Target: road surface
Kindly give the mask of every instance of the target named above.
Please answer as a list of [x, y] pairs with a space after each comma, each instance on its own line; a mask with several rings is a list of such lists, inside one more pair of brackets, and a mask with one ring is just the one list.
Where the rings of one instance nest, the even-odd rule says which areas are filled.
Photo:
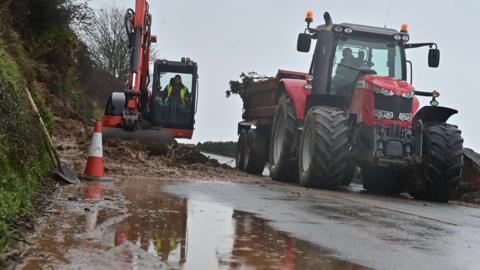
[[407, 197], [387, 197], [365, 194], [358, 185], [342, 191], [327, 191], [269, 182], [240, 183], [221, 181], [168, 181], [159, 178], [123, 177], [112, 183], [85, 183], [80, 187], [63, 187], [57, 194], [50, 214], [40, 222], [38, 233], [28, 240], [34, 244], [24, 253], [24, 259], [17, 269], [269, 269], [480, 269], [480, 209], [472, 206], [415, 201]]

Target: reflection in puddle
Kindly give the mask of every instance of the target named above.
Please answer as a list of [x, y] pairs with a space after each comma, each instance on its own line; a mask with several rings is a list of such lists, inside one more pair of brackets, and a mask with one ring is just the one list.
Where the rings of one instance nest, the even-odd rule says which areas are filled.
[[365, 269], [360, 266], [326, 257], [321, 257], [321, 254], [329, 255], [318, 247], [303, 241], [290, 237], [284, 233], [273, 230], [265, 221], [245, 212], [236, 211], [228, 206], [213, 202], [206, 197], [196, 196], [187, 199], [181, 198], [176, 198], [161, 192], [159, 186], [148, 182], [138, 183], [134, 185], [124, 183], [122, 187], [127, 200], [131, 201], [130, 210], [131, 215], [123, 222], [116, 225], [115, 242], [119, 234], [141, 247], [149, 253], [158, 257], [174, 269]]
[[78, 190], [75, 199], [65, 201], [65, 208], [59, 215], [45, 221], [48, 225], [38, 235], [26, 261], [18, 268], [25, 269], [165, 269], [165, 263], [172, 269], [280, 269], [284, 270], [299, 269], [364, 269], [363, 267], [332, 258], [329, 252], [307, 242], [299, 240], [271, 228], [266, 221], [246, 212], [241, 212], [197, 194], [187, 198], [178, 198], [161, 192], [162, 182], [137, 179], [130, 179], [110, 185], [90, 183]]

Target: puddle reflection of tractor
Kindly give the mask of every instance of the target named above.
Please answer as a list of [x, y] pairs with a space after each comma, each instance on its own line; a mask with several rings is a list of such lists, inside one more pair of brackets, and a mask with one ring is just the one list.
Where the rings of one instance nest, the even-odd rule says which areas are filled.
[[[329, 14], [325, 13], [325, 24], [315, 28], [310, 27], [314, 17], [310, 11], [305, 19], [308, 24], [305, 32], [299, 35], [297, 49], [301, 52], [309, 52], [312, 39], [317, 41], [308, 73], [280, 71], [275, 78], [244, 82], [238, 91], [244, 102], [244, 121], [238, 124], [237, 167], [246, 172], [260, 174], [268, 160], [271, 178], [281, 181], [298, 181], [303, 185], [330, 189], [349, 184], [357, 168], [361, 169], [364, 189], [374, 192], [397, 193], [408, 191], [414, 198], [438, 201], [447, 201], [454, 198], [462, 176], [463, 158], [463, 141], [460, 130], [446, 121], [458, 111], [438, 105], [438, 91], [418, 91], [411, 85], [412, 63], [406, 59], [406, 50], [426, 46], [430, 47], [428, 61], [429, 67], [439, 67], [440, 53], [435, 43], [409, 43], [408, 25], [403, 25], [399, 30], [345, 23], [333, 24]], [[431, 105], [420, 108], [419, 95], [432, 97]]]

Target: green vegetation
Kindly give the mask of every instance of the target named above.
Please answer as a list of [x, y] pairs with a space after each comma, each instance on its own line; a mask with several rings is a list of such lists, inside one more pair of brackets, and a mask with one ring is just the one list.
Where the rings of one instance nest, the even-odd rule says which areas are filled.
[[54, 115], [73, 117], [87, 120], [97, 117], [99, 112], [97, 104], [103, 103], [109, 90], [118, 89], [122, 87], [110, 74], [101, 71], [94, 65], [87, 48], [78, 36], [84, 27], [88, 27], [90, 10], [84, 1], [68, 0], [0, 0], [0, 263], [19, 235], [14, 223], [18, 219], [31, 213], [33, 200], [37, 193], [38, 184], [47, 174], [52, 164], [39, 127], [38, 120], [34, 114], [26, 97], [25, 87], [29, 89], [45, 122], [50, 130], [54, 129]]
[[21, 78], [19, 69], [14, 60], [7, 52], [2, 42], [0, 42], [0, 84], [0, 208], [0, 260], [15, 237], [17, 231], [11, 225], [11, 220], [16, 217], [24, 215], [32, 208], [31, 203], [37, 188], [37, 179], [45, 174], [49, 168], [48, 154], [41, 136], [37, 131], [38, 127], [37, 121], [26, 100], [24, 87], [24, 83]]
[[237, 143], [235, 142], [206, 142], [204, 143], [200, 143], [196, 146], [198, 147], [200, 151], [212, 154], [220, 155], [222, 156], [234, 158], [236, 154], [236, 147]]
[[85, 1], [69, 0], [0, 0], [0, 264], [8, 249], [19, 236], [14, 224], [19, 217], [28, 216], [32, 209], [32, 202], [36, 195], [38, 184], [46, 175], [51, 165], [47, 149], [41, 134], [37, 117], [33, 114], [26, 96], [25, 88], [29, 89], [48, 128], [53, 131], [55, 127], [54, 115], [79, 119], [87, 121], [100, 115], [99, 104], [103, 104], [110, 92], [125, 87], [114, 76], [96, 66], [87, 47], [78, 35], [88, 29], [93, 13]]

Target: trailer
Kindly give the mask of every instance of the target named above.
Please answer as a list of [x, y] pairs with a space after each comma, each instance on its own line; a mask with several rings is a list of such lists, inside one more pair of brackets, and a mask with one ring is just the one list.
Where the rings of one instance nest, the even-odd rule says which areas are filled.
[[[295, 71], [279, 70], [275, 77], [267, 78], [263, 78], [259, 80], [248, 77], [244, 81], [239, 87], [238, 93], [242, 99], [243, 103], [243, 112], [242, 116], [243, 120], [238, 125], [238, 138], [236, 161], [236, 167], [243, 171], [253, 174], [261, 174], [263, 171], [268, 160], [271, 137], [271, 132], [275, 114], [277, 110], [279, 99], [285, 91], [283, 84], [285, 81], [298, 82], [299, 92], [293, 90], [292, 95], [299, 96], [298, 105], [301, 106], [301, 99], [306, 97], [310, 92], [303, 88], [302, 82], [306, 83], [309, 74]], [[300, 114], [299, 118], [304, 118]]]

